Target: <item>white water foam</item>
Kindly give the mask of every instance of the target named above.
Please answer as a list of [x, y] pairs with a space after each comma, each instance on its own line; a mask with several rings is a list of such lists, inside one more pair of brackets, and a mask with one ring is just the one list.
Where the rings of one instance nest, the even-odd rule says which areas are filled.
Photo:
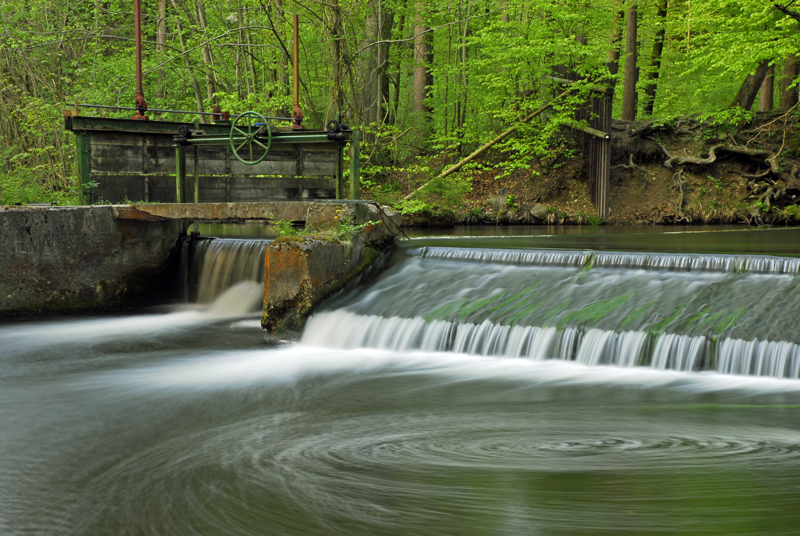
[[207, 307], [172, 312], [165, 314], [151, 314], [83, 320], [37, 322], [33, 324], [18, 324], [0, 328], [0, 355], [16, 353], [40, 347], [67, 343], [84, 342], [100, 342], [180, 330], [194, 325], [212, 323], [222, 320], [238, 318], [249, 315], [258, 310], [263, 299], [263, 285], [245, 280], [229, 288]]
[[645, 367], [626, 368], [607, 366], [586, 366], [573, 362], [558, 360], [535, 361], [526, 359], [489, 357], [455, 353], [429, 352], [400, 352], [371, 349], [336, 349], [296, 344], [292, 344], [276, 349], [217, 353], [194, 358], [171, 361], [162, 365], [104, 374], [106, 381], [153, 389], [224, 389], [262, 384], [292, 382], [310, 375], [327, 375], [343, 373], [369, 373], [381, 375], [418, 374], [437, 376], [448, 382], [455, 380], [508, 381], [542, 384], [616, 384], [636, 388], [668, 387], [695, 392], [730, 390], [743, 390], [759, 392], [800, 392], [800, 381], [759, 377], [735, 376], [706, 372], [700, 374], [675, 371], [660, 371]]
[[496, 325], [487, 320], [480, 324], [439, 321], [428, 323], [421, 318], [365, 316], [339, 310], [315, 315], [309, 320], [302, 339], [304, 344], [342, 348], [371, 348], [400, 351], [454, 352], [475, 355], [517, 358], [522, 357], [533, 360], [556, 359], [575, 362], [587, 366], [609, 365], [628, 368], [645, 366], [662, 371], [716, 371], [723, 374], [738, 374], [800, 379], [800, 346], [791, 342], [751, 341], [726, 338], [713, 345], [705, 336], [694, 336], [669, 333], [653, 334], [637, 331], [617, 332], [592, 328], [584, 333], [575, 327], [560, 330], [550, 327]]
[[425, 247], [420, 249], [419, 256], [424, 259], [466, 261], [482, 263], [512, 264], [538, 266], [569, 267], [579, 267], [590, 264], [596, 268], [633, 269], [644, 269], [668, 271], [717, 272], [729, 273], [740, 272], [779, 275], [797, 275], [800, 271], [800, 259], [769, 256], [755, 256], [708, 254], [675, 254], [653, 253], [545, 251], [475, 249], [436, 247]]

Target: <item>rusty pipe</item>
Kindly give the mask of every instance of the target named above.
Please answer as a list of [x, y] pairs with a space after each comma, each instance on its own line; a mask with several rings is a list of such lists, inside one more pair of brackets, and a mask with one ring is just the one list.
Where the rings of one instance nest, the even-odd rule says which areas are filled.
[[142, 51], [142, 31], [141, 8], [141, 0], [134, 0], [135, 47], [136, 73], [136, 82], [135, 105], [137, 112], [133, 119], [142, 119], [146, 118], [145, 114], [147, 107], [143, 91]]
[[302, 120], [303, 122], [303, 114], [299, 104], [299, 17], [296, 13], [294, 16], [293, 39], [293, 105], [292, 116], [293, 120], [292, 129], [303, 129]]
[[293, 91], [293, 106], [299, 106], [299, 17], [296, 13], [294, 16], [293, 39], [293, 73], [294, 77], [293, 84], [294, 84]]

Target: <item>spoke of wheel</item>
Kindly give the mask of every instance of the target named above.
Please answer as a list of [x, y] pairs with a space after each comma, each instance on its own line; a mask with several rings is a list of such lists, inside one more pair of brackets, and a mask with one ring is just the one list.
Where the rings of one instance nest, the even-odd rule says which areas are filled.
[[261, 147], [266, 151], [268, 151], [268, 147], [256, 139], [254, 139], [253, 142]]
[[247, 134], [245, 133], [240, 129], [234, 125], [233, 129], [237, 131], [238, 133], [244, 137], [247, 137]]
[[247, 120], [248, 136], [251, 136], [252, 134], [252, 123], [251, 125], [252, 119], [248, 117]]
[[246, 139], [234, 150], [238, 153], [241, 150], [244, 145], [248, 143], [248, 140]]

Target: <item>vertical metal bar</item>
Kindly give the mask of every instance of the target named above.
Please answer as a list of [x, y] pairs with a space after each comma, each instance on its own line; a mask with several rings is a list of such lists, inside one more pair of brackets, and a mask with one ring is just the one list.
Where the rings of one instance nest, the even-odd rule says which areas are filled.
[[136, 96], [143, 96], [143, 84], [142, 61], [142, 43], [141, 45], [142, 35], [141, 6], [141, 0], [134, 0], [135, 47], [136, 65]]
[[183, 203], [185, 198], [184, 193], [184, 188], [186, 176], [186, 153], [184, 145], [176, 144], [176, 203]]
[[136, 78], [135, 108], [137, 112], [131, 119], [146, 120], [149, 118], [145, 115], [147, 107], [143, 91], [142, 54], [142, 33], [141, 0], [134, 0], [135, 48]]
[[226, 197], [226, 202], [231, 202], [231, 157], [231, 152], [230, 145], [226, 143], [225, 147], [226, 153], [226, 173], [225, 177]]
[[76, 138], [78, 158], [78, 183], [80, 202], [84, 205], [88, 205], [92, 203], [93, 189], [91, 185], [91, 139], [89, 133], [76, 133]]
[[299, 104], [299, 79], [300, 75], [299, 70], [299, 15], [294, 14], [293, 39], [293, 102], [292, 117], [293, 119], [292, 128], [297, 129], [303, 129], [302, 123], [303, 119], [302, 111]]
[[337, 144], [338, 159], [337, 164], [336, 189], [336, 194], [335, 198], [338, 200], [343, 198], [344, 193], [343, 191], [344, 187], [343, 172], [344, 165], [343, 160], [343, 147], [341, 144]]
[[360, 148], [361, 132], [357, 130], [352, 132], [352, 139], [350, 143], [350, 199], [356, 200], [361, 198], [360, 191]]
[[144, 201], [149, 203], [150, 199], [150, 190], [149, 185], [150, 187], [149, 177], [145, 177], [144, 180]]
[[200, 186], [199, 179], [199, 146], [195, 146], [194, 149], [194, 202], [196, 205], [199, 201], [199, 190]]
[[299, 144], [294, 144], [296, 160], [295, 172], [296, 176], [302, 176], [304, 171], [304, 156], [303, 145], [298, 143]]
[[293, 74], [294, 78], [293, 83], [293, 105], [299, 105], [299, 17], [296, 13], [294, 16], [293, 37]]

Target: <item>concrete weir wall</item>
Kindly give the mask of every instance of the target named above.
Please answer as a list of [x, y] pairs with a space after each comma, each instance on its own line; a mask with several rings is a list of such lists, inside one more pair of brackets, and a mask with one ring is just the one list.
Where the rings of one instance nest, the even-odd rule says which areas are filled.
[[0, 316], [9, 316], [96, 309], [124, 304], [152, 290], [160, 280], [164, 282], [170, 253], [176, 246], [186, 224], [179, 220], [140, 221], [120, 218], [118, 212], [126, 207], [106, 206], [85, 207], [0, 207]]
[[[350, 280], [370, 266], [378, 257], [381, 251], [392, 245], [401, 222], [400, 216], [386, 207], [379, 207], [375, 204], [352, 203], [339, 205], [322, 204], [309, 209], [309, 221], [315, 222], [321, 234], [283, 237], [274, 240], [267, 249], [264, 280], [265, 286], [262, 326], [270, 332], [299, 332], [314, 308], [330, 295], [344, 287]], [[330, 233], [330, 228], [340, 223], [350, 224], [354, 230], [352, 236], [340, 237]]]
[[374, 203], [359, 201], [326, 201], [320, 202], [170, 204], [145, 204], [66, 207], [0, 207], [0, 317], [100, 309], [146, 301], [157, 302], [173, 296], [176, 285], [179, 239], [191, 221], [218, 221], [287, 220], [304, 222], [308, 234], [278, 238], [268, 248], [265, 264], [265, 283], [263, 325], [268, 330], [298, 331], [313, 308], [367, 267], [393, 242], [400, 223], [399, 215]]

